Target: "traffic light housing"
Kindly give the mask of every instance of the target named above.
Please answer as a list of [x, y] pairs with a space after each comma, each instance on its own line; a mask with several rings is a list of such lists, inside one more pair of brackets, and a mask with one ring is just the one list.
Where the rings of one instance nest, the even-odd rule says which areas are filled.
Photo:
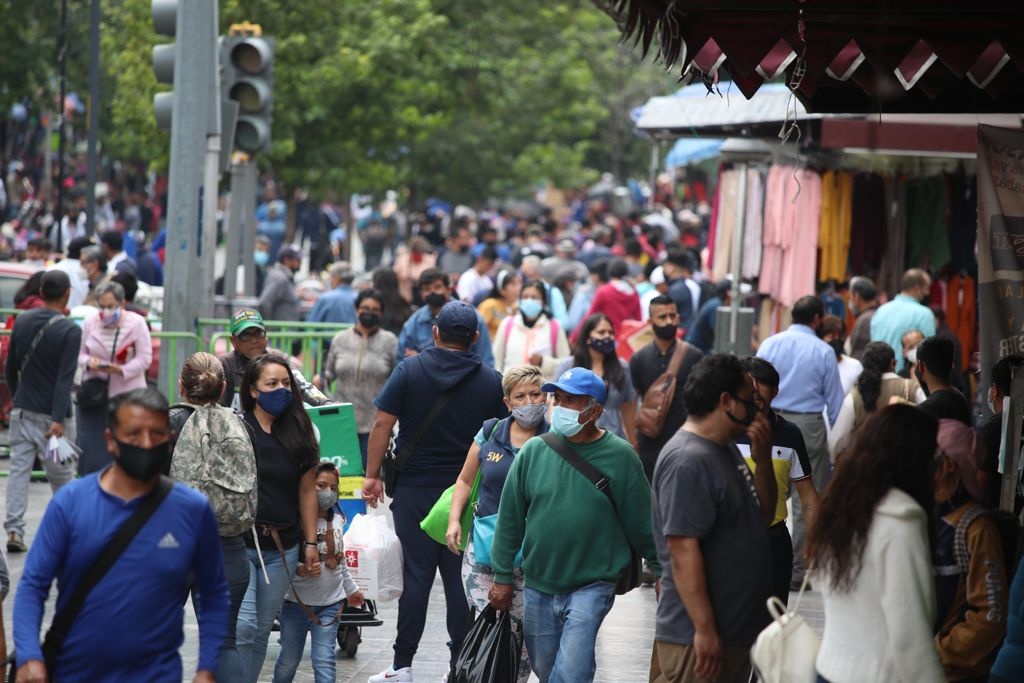
[[[156, 44], [152, 50], [152, 64], [158, 83], [172, 85], [174, 81], [174, 68], [177, 48], [175, 43]], [[177, 7], [177, 0], [152, 0], [151, 10], [154, 29], [157, 34], [172, 37], [176, 35]], [[155, 93], [154, 100], [154, 112], [158, 128], [168, 132], [171, 127], [173, 100], [173, 91]]]
[[275, 43], [273, 39], [263, 36], [230, 35], [221, 40], [221, 97], [238, 102], [239, 112], [231, 147], [250, 154], [270, 149], [271, 129], [273, 105], [273, 72]]

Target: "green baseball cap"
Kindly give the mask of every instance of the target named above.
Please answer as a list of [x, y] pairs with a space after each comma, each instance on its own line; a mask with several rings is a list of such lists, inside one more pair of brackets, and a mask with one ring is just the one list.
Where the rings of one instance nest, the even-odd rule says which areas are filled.
[[258, 311], [248, 308], [238, 310], [231, 318], [229, 329], [231, 335], [236, 337], [243, 331], [250, 328], [266, 329], [262, 315]]

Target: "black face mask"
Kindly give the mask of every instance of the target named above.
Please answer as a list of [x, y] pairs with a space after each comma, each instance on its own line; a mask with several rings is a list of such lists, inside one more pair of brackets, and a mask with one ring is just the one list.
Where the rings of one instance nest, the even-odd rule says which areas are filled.
[[747, 427], [751, 425], [756, 418], [758, 413], [758, 409], [757, 404], [753, 401], [747, 401], [734, 396], [733, 397], [735, 400], [743, 404], [746, 410], [745, 419], [741, 419], [732, 414], [730, 411], [725, 411], [730, 420], [737, 424]]
[[118, 464], [125, 473], [134, 479], [145, 482], [150, 480], [155, 476], [163, 471], [170, 461], [169, 441], [146, 449], [114, 439], [118, 446], [119, 455], [116, 459]]
[[677, 325], [668, 325], [660, 326], [651, 324], [656, 337], [662, 340], [671, 340], [677, 337]]
[[379, 326], [381, 319], [381, 315], [377, 313], [364, 312], [359, 314], [358, 318], [359, 322], [363, 327], [371, 329]]
[[438, 309], [444, 306], [444, 305], [448, 300], [448, 295], [436, 292], [432, 292], [423, 297], [426, 304], [433, 309]]

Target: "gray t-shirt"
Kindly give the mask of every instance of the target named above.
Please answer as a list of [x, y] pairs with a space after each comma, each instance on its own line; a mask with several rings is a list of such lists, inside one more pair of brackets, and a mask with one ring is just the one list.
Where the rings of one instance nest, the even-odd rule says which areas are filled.
[[752, 474], [735, 446], [724, 448], [683, 429], [675, 434], [662, 451], [654, 471], [652, 505], [652, 526], [662, 568], [664, 589], [657, 609], [656, 640], [688, 646], [694, 642], [694, 626], [674, 586], [666, 536], [698, 537], [704, 561], [708, 592], [719, 637], [725, 646], [750, 646], [770, 620], [766, 607], [771, 585], [771, 561], [767, 527], [758, 502]]

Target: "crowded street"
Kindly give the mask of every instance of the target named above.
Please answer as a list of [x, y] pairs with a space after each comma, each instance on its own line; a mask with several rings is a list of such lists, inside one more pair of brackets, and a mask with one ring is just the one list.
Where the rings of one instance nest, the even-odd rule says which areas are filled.
[[993, 2], [814, 0], [735, 3], [706, 0], [384, 0], [368, 3], [141, 0], [34, 3], [12, 3], [0, 78], [0, 662], [9, 683], [1024, 683], [1024, 55], [1024, 8]]

